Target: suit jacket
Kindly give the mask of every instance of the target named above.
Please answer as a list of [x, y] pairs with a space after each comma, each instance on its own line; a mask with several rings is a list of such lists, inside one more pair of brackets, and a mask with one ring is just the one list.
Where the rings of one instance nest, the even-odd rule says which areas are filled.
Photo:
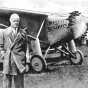
[[[16, 36], [13, 32], [11, 27], [9, 27], [3, 31], [0, 36], [0, 50], [4, 50], [5, 52], [4, 59], [3, 72], [4, 74], [17, 75], [21, 70], [21, 68], [19, 68], [20, 65], [24, 67], [26, 63], [26, 50], [27, 46], [26, 35], [21, 28], [18, 32], [20, 34], [17, 34], [18, 36], [15, 42], [16, 43], [11, 50], [11, 43], [12, 42], [13, 43], [16, 37]], [[10, 42], [9, 40], [7, 39], [10, 39], [12, 41]], [[15, 61], [14, 59], [15, 56]]]

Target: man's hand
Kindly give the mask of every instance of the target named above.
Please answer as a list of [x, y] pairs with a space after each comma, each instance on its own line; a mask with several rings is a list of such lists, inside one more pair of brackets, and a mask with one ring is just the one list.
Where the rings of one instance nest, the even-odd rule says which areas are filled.
[[27, 63], [22, 71], [21, 69], [21, 73], [23, 73], [23, 74], [28, 72], [29, 70], [30, 69], [28, 64]]
[[25, 68], [25, 72], [28, 72], [29, 70], [30, 69], [28, 64], [26, 64]]

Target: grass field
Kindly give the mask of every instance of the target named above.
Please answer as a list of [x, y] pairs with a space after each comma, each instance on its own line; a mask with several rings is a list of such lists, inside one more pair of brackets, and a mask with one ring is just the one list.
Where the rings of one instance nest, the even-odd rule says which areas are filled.
[[[40, 74], [28, 73], [30, 74], [25, 74], [25, 80], [24, 85], [25, 83], [25, 88], [87, 88], [88, 86], [88, 50], [87, 46], [83, 46], [79, 48], [79, 49], [83, 51], [85, 59], [84, 57], [84, 61], [82, 65], [80, 66], [74, 66], [68, 65], [60, 67], [58, 66], [52, 66], [49, 68], [56, 68], [51, 71], [45, 72]], [[2, 88], [2, 74], [0, 77], [0, 88]]]

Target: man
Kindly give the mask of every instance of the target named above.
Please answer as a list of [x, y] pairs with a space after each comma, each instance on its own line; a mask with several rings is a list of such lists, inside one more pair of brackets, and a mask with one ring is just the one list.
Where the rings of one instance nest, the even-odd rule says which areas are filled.
[[11, 15], [10, 20], [10, 27], [9, 27], [3, 31], [3, 32], [0, 36], [0, 49], [1, 53], [4, 57], [3, 68], [3, 88], [11, 88], [12, 84], [12, 80], [14, 80], [14, 82], [15, 88], [24, 88], [24, 80], [23, 73], [25, 72], [26, 68], [26, 51], [27, 45], [26, 36], [25, 32], [26, 33], [24, 29], [21, 29], [19, 23], [20, 25], [20, 18], [18, 14], [15, 13]]

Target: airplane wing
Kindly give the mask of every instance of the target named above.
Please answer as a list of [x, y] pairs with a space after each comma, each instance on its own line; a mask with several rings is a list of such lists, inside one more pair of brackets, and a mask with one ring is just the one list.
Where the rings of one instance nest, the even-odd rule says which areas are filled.
[[25, 10], [15, 9], [1, 8], [0, 11], [0, 24], [2, 24], [8, 26], [10, 25], [9, 20], [10, 15], [13, 13], [18, 13], [20, 15], [21, 19], [21, 25], [23, 28], [27, 27], [28, 29], [29, 35], [35, 37], [39, 36], [38, 35], [38, 33], [41, 28], [42, 23], [47, 16], [46, 14], [39, 12], [29, 11]]

